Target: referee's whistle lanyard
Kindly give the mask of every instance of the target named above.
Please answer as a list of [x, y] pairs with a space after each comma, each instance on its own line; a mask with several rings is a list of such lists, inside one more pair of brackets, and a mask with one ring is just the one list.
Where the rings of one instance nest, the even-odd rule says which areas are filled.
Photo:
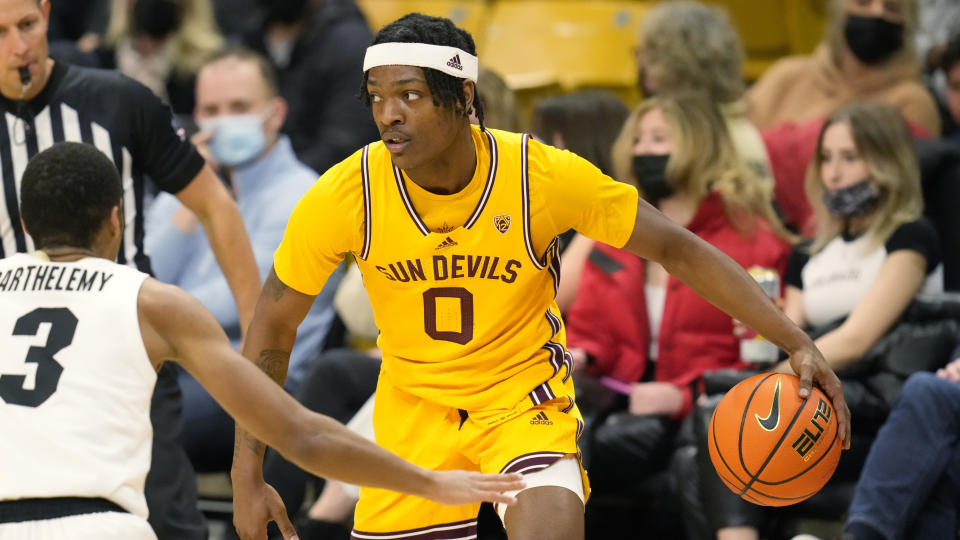
[[[33, 118], [33, 114], [27, 106], [26, 95], [32, 85], [31, 75], [27, 66], [23, 66], [18, 69], [21, 85], [21, 89], [20, 96], [17, 100], [15, 116], [16, 120], [14, 124], [14, 143], [18, 145], [24, 145], [26, 142], [26, 133], [32, 129]], [[19, 123], [23, 124], [22, 132], [16, 128]], [[29, 116], [29, 120], [24, 120], [25, 116]], [[18, 134], [23, 133], [22, 137]]]

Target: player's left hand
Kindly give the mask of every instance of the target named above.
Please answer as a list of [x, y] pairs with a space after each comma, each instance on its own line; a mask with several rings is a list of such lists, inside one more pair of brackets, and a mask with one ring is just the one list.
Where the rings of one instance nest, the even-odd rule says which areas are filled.
[[839, 379], [816, 347], [812, 342], [809, 346], [793, 352], [790, 356], [788, 362], [800, 379], [799, 396], [804, 399], [809, 396], [814, 382], [829, 397], [837, 414], [838, 432], [843, 442], [843, 449], [850, 449], [850, 434], [851, 430], [850, 411], [845, 400], [842, 386]]
[[516, 503], [516, 498], [503, 492], [520, 490], [526, 486], [521, 474], [487, 474], [468, 471], [454, 470], [452, 471], [431, 471], [431, 480], [426, 492], [423, 496], [444, 505], [456, 506], [481, 502], [500, 503], [510, 505]]

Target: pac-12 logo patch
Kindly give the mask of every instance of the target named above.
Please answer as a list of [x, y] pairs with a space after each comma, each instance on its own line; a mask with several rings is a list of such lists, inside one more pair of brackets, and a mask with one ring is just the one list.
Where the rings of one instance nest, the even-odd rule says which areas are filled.
[[511, 216], [507, 214], [501, 214], [493, 217], [494, 224], [497, 230], [502, 234], [506, 233], [510, 227], [511, 223]]

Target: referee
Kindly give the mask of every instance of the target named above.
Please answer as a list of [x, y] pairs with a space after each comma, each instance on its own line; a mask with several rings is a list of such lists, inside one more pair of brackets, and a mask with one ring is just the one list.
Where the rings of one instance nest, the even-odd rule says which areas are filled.
[[[250, 322], [259, 289], [259, 275], [239, 211], [226, 189], [174, 123], [170, 111], [147, 88], [117, 73], [69, 66], [49, 58], [47, 36], [50, 0], [0, 0], [0, 209], [0, 257], [33, 250], [32, 241], [22, 228], [18, 206], [20, 178], [30, 157], [58, 142], [71, 141], [92, 144], [112, 160], [122, 176], [125, 230], [117, 261], [150, 273], [150, 261], [144, 249], [144, 205], [146, 193], [160, 189], [175, 194], [200, 220], [237, 301], [242, 329]], [[179, 389], [174, 375], [164, 368], [159, 372], [151, 410], [154, 433], [151, 471], [145, 484], [151, 524], [160, 539], [206, 539], [206, 525], [197, 507], [195, 478], [178, 440], [181, 426]]]

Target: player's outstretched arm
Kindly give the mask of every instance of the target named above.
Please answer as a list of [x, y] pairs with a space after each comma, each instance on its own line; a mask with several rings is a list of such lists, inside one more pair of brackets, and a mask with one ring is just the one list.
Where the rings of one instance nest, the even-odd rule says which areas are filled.
[[461, 471], [430, 471], [411, 464], [354, 433], [331, 418], [308, 411], [250, 362], [235, 352], [213, 316], [194, 298], [178, 288], [148, 278], [141, 290], [139, 300], [141, 327], [149, 355], [156, 365], [166, 360], [177, 361], [195, 377], [239, 424], [299, 466], [317, 475], [355, 484], [389, 489], [432, 499], [445, 504], [464, 504], [481, 501], [512, 503], [515, 499], [501, 493], [524, 486], [520, 475], [490, 475]]
[[245, 334], [252, 317], [260, 288], [260, 278], [252, 248], [239, 210], [234, 200], [209, 166], [204, 166], [195, 178], [182, 190], [176, 194], [179, 200], [196, 215], [203, 226], [213, 252], [234, 296], [238, 309], [241, 333]]
[[810, 338], [785, 315], [766, 295], [752, 277], [738, 264], [725, 254], [686, 229], [672, 222], [647, 203], [640, 199], [633, 233], [624, 248], [643, 258], [659, 262], [670, 274], [675, 276], [704, 298], [736, 319], [741, 321], [790, 354], [790, 364], [801, 380], [800, 396], [806, 398], [814, 381], [831, 399], [838, 414], [838, 424], [845, 448], [849, 448], [850, 414], [844, 398], [841, 383]]
[[[314, 301], [314, 296], [303, 294], [286, 286], [271, 268], [260, 293], [255, 312], [244, 343], [244, 355], [280, 387], [285, 380], [291, 351], [294, 345], [297, 329]], [[253, 434], [237, 423], [235, 439], [233, 467], [231, 471], [234, 499], [234, 525], [242, 540], [265, 538], [265, 527], [268, 522], [275, 521], [281, 530], [293, 529], [283, 503], [276, 491], [263, 481], [262, 468], [265, 445]]]

